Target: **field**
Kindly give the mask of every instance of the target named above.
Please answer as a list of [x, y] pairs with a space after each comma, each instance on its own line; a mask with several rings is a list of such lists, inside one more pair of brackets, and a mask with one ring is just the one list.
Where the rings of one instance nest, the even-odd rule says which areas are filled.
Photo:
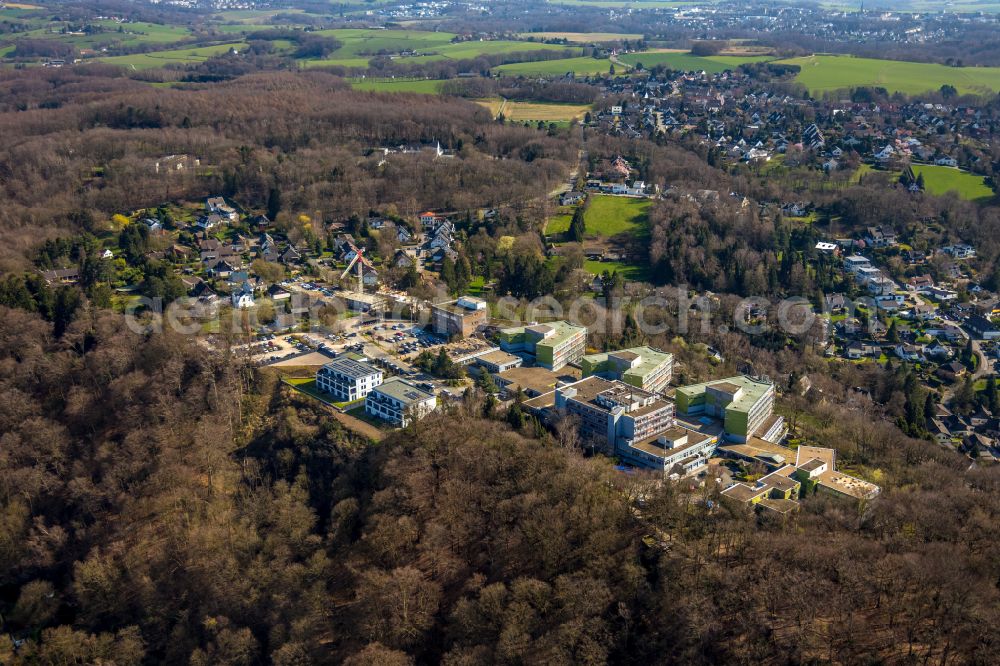
[[520, 37], [526, 39], [532, 38], [541, 40], [550, 39], [561, 39], [571, 43], [583, 44], [630, 40], [634, 41], [643, 39], [643, 35], [639, 34], [623, 34], [603, 32], [584, 33], [574, 32], [534, 32], [530, 33], [522, 33]]
[[[566, 46], [516, 41], [472, 41], [452, 43], [455, 34], [413, 30], [337, 29], [316, 31], [316, 34], [332, 37], [342, 42], [342, 46], [324, 58], [300, 61], [304, 67], [336, 66], [366, 68], [375, 55], [393, 55], [411, 51], [413, 55], [398, 58], [398, 62], [419, 63], [450, 59], [457, 60], [471, 59], [481, 55], [490, 55], [547, 50], [580, 54], [580, 50]], [[262, 27], [242, 24], [224, 26], [220, 32], [231, 35], [232, 43], [191, 49], [173, 49], [142, 54], [101, 58], [102, 61], [140, 69], [149, 69], [173, 63], [193, 63], [225, 51], [231, 46], [241, 49], [247, 45], [239, 38]], [[143, 34], [119, 36], [117, 32], [98, 36], [105, 41], [115, 36], [124, 41], [177, 41], [190, 35], [187, 29], [157, 26], [155, 31], [151, 24], [134, 24]], [[381, 81], [359, 84], [361, 89], [435, 93], [437, 83], [428, 81], [410, 82]], [[271, 43], [279, 50], [292, 49], [291, 41], [278, 40]], [[95, 36], [86, 41], [97, 41]]]
[[938, 89], [945, 84], [953, 85], [962, 94], [988, 94], [1000, 91], [1000, 67], [949, 67], [938, 64], [895, 61], [828, 55], [816, 55], [807, 57], [789, 59], [777, 62], [798, 65], [803, 69], [795, 79], [811, 92], [831, 91], [863, 86], [883, 87], [891, 93], [897, 92], [914, 95]]
[[550, 217], [544, 229], [544, 234], [548, 236], [556, 235], [560, 235], [568, 231], [572, 220], [572, 208], [561, 208], [559, 213]]
[[335, 29], [319, 31], [315, 34], [332, 37], [342, 42], [342, 46], [322, 60], [305, 61], [306, 66], [327, 66], [366, 67], [372, 56], [381, 53], [392, 55], [402, 52], [412, 52], [416, 55], [399, 58], [400, 62], [416, 63], [437, 61], [449, 59], [456, 60], [471, 59], [481, 55], [489, 55], [546, 50], [561, 51], [567, 50], [567, 46], [505, 40], [452, 42], [455, 35], [451, 33], [410, 30]]
[[582, 76], [607, 73], [612, 65], [608, 59], [597, 59], [590, 57], [577, 57], [573, 58], [532, 62], [507, 64], [494, 68], [495, 72], [509, 76], [558, 76], [569, 72]]
[[590, 105], [546, 103], [488, 99], [486, 100], [477, 100], [478, 103], [488, 108], [495, 118], [502, 113], [507, 120], [519, 122], [528, 121], [567, 122], [581, 118], [591, 109]]
[[440, 87], [443, 82], [439, 80], [420, 79], [416, 80], [366, 80], [356, 79], [351, 81], [352, 87], [357, 90], [380, 92], [403, 92], [427, 94], [436, 94], [440, 91]]
[[643, 281], [647, 279], [647, 271], [646, 267], [642, 266], [627, 264], [620, 262], [603, 261], [585, 260], [583, 269], [595, 275], [600, 275], [606, 271], [610, 273], [618, 273], [629, 280], [636, 281]]
[[647, 213], [652, 203], [647, 199], [642, 199], [618, 196], [600, 195], [592, 195], [584, 217], [587, 237], [601, 236], [606, 238], [625, 233], [629, 233], [638, 235], [647, 233]]
[[622, 55], [619, 59], [627, 64], [634, 66], [641, 63], [646, 69], [661, 64], [672, 69], [682, 71], [705, 71], [711, 74], [733, 69], [745, 63], [773, 60], [771, 56], [695, 56], [688, 52], [666, 51], [651, 51]]
[[138, 70], [152, 69], [175, 63], [186, 64], [193, 64], [206, 60], [210, 57], [226, 52], [233, 48], [241, 49], [245, 47], [245, 43], [229, 43], [211, 46], [150, 52], [150, 53], [108, 57], [95, 59], [101, 62], [123, 66]]
[[933, 165], [913, 165], [914, 174], [923, 174], [926, 192], [937, 195], [941, 195], [954, 190], [960, 197], [967, 200], [981, 202], [988, 201], [994, 197], [994, 193], [983, 181], [982, 177], [955, 168]]

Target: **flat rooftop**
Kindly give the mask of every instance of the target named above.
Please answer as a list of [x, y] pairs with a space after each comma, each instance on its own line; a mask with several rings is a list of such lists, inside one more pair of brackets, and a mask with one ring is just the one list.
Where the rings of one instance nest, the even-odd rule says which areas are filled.
[[503, 365], [508, 363], [520, 361], [520, 357], [501, 350], [497, 350], [479, 356], [478, 360], [484, 362], [496, 365]]
[[531, 410], [544, 410], [554, 407], [555, 403], [555, 391], [550, 391], [524, 402], [525, 407]]
[[587, 332], [586, 327], [577, 325], [563, 320], [558, 320], [535, 325], [506, 328], [500, 330], [501, 335], [519, 335], [529, 331], [546, 337], [536, 343], [553, 346], [557, 346], [574, 336]]
[[676, 388], [676, 396], [684, 395], [691, 399], [704, 392], [710, 387], [730, 393], [735, 393], [737, 389], [742, 389], [742, 394], [731, 403], [727, 408], [739, 411], [747, 411], [763, 397], [774, 385], [770, 382], [757, 380], [744, 376], [735, 376], [727, 378]]
[[783, 464], [788, 462], [792, 459], [795, 452], [791, 449], [762, 439], [758, 437], [750, 437], [745, 444], [726, 444], [719, 447], [721, 452], [729, 452], [745, 458], [760, 458], [772, 463]]
[[555, 372], [539, 367], [516, 367], [498, 374], [508, 390], [515, 391], [519, 388], [525, 391], [540, 394], [552, 391], [559, 382], [574, 382], [580, 380], [580, 370], [567, 366]]
[[582, 360], [596, 365], [604, 363], [611, 357], [617, 357], [631, 362], [638, 358], [639, 362], [635, 366], [625, 371], [632, 376], [643, 377], [660, 368], [663, 364], [672, 361], [673, 355], [669, 353], [659, 351], [647, 346], [642, 346], [617, 351], [587, 355]]
[[737, 483], [722, 491], [722, 494], [737, 501], [744, 502], [749, 502], [758, 497], [768, 492], [767, 488], [756, 488], [744, 483]]
[[[630, 447], [655, 456], [664, 457], [700, 447], [712, 438], [676, 425], [664, 432], [632, 443]], [[675, 440], [685, 435], [689, 437], [687, 443], [673, 448], [668, 448], [658, 441], [661, 436], [665, 436], [669, 439]]]
[[835, 471], [826, 471], [817, 478], [821, 486], [826, 486], [839, 492], [858, 499], [864, 499], [869, 498], [879, 493], [879, 487], [869, 482]]
[[817, 459], [826, 463], [828, 470], [835, 470], [836, 451], [832, 448], [809, 446], [798, 446], [796, 453], [796, 458], [795, 463], [797, 467], [804, 465], [813, 459]]
[[[759, 481], [762, 484], [774, 488], [783, 492], [787, 492], [799, 486], [799, 482], [789, 476], [775, 472], [762, 477]], [[791, 468], [793, 466], [789, 465], [787, 467]]]
[[382, 372], [365, 363], [349, 358], [341, 356], [325, 364], [323, 367], [352, 379], [356, 379], [373, 375]]
[[476, 338], [467, 338], [446, 344], [444, 348], [448, 357], [455, 363], [461, 363], [484, 354], [500, 351], [498, 347], [492, 343], [482, 339]]
[[405, 404], [415, 404], [435, 397], [433, 393], [421, 389], [414, 384], [404, 379], [396, 377], [387, 380], [373, 390], [379, 393], [400, 401]]
[[459, 305], [457, 301], [450, 301], [431, 305], [432, 309], [442, 310], [460, 316], [488, 316], [488, 309], [475, 309]]

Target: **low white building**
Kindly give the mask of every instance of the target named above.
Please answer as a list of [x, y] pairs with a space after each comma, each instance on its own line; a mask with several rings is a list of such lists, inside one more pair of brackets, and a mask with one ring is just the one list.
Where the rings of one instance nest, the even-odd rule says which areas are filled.
[[345, 357], [339, 357], [321, 367], [316, 376], [316, 386], [320, 391], [331, 394], [340, 402], [352, 402], [366, 397], [369, 393], [383, 383], [383, 372], [365, 363]]
[[368, 394], [365, 401], [365, 410], [367, 414], [400, 426], [405, 426], [414, 420], [419, 420], [436, 409], [436, 398], [433, 393], [421, 389], [412, 383], [402, 378], [393, 377], [371, 390]]

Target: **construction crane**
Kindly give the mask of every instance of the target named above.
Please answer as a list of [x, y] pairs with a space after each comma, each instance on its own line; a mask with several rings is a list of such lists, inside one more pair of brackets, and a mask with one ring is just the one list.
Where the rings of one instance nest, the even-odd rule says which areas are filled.
[[357, 265], [357, 293], [364, 293], [364, 289], [363, 276], [364, 266], [367, 266], [374, 271], [375, 267], [363, 256], [364, 250], [359, 248], [353, 243], [348, 241], [348, 245], [354, 253], [354, 256], [343, 272], [340, 277], [342, 279], [347, 276], [353, 267]]

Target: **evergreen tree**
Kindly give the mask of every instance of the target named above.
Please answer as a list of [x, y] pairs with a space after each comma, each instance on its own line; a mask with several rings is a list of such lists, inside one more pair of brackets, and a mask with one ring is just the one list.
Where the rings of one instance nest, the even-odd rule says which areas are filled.
[[584, 211], [582, 206], [577, 208], [573, 215], [568, 234], [570, 241], [577, 242], [581, 242], [584, 240], [585, 232]]
[[899, 334], [897, 328], [897, 323], [894, 318], [889, 325], [887, 332], [887, 340], [891, 343], [898, 343], [900, 340]]
[[443, 282], [447, 285], [449, 292], [455, 293], [457, 284], [455, 264], [451, 257], [445, 256], [443, 260], [440, 275]]
[[987, 383], [985, 394], [986, 405], [995, 416], [998, 415], [998, 409], [1000, 409], [1000, 390], [998, 390], [998, 380], [996, 375], [993, 375]]
[[932, 393], [928, 393], [924, 403], [924, 410], [923, 408], [925, 422], [934, 418], [936, 414], [936, 406], [933, 394]]

